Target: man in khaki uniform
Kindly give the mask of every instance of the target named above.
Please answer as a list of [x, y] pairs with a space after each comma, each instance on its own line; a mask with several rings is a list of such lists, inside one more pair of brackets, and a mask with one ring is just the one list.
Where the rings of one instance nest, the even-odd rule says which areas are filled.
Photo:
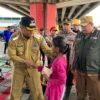
[[76, 38], [75, 49], [75, 55], [76, 65], [75, 65], [77, 73], [76, 81], [76, 85], [78, 100], [85, 100], [86, 95], [87, 97], [87, 92], [89, 96], [89, 100], [100, 100], [100, 31], [94, 28], [93, 21], [93, 20], [92, 16], [83, 16], [81, 19], [82, 32], [79, 33]]
[[37, 28], [36, 27], [34, 18], [28, 17], [22, 17], [20, 24], [21, 31], [18, 32], [13, 34], [9, 42], [8, 53], [9, 56], [12, 60], [14, 65], [13, 69], [12, 84], [10, 98], [10, 100], [20, 100], [21, 92], [24, 81], [26, 79], [28, 86], [30, 89], [32, 97], [32, 100], [44, 100], [43, 94], [42, 91], [40, 77], [40, 73], [37, 71], [38, 70], [31, 67], [38, 66], [41, 64], [40, 59], [40, 48], [46, 53], [52, 55], [52, 51], [47, 45], [43, 37], [35, 31], [33, 30]]

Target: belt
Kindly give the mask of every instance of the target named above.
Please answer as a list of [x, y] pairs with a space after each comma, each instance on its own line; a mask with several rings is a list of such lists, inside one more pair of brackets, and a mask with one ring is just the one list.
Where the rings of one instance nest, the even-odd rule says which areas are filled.
[[79, 72], [75, 72], [81, 75], [92, 76], [99, 76], [100, 74], [91, 74]]

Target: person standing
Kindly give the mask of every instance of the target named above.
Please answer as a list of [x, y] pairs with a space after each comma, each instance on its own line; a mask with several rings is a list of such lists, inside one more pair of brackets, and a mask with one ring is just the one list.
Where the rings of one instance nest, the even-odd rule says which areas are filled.
[[46, 35], [44, 28], [42, 28], [40, 29], [40, 33], [45, 39], [47, 37], [47, 33]]
[[[45, 59], [46, 61], [45, 54], [42, 50], [41, 47], [40, 50], [42, 57], [42, 64], [44, 67], [45, 63]], [[40, 33], [44, 38], [45, 39], [47, 35], [45, 33], [44, 29], [42, 27], [40, 30]]]
[[67, 68], [68, 72], [67, 75], [67, 79], [66, 88], [63, 100], [68, 100], [70, 95], [71, 90], [73, 85], [73, 82], [72, 82], [74, 78], [74, 76], [72, 72], [71, 73], [71, 68], [73, 60], [73, 44], [75, 40], [75, 38], [77, 34], [71, 30], [72, 25], [72, 21], [69, 19], [64, 21], [63, 22], [62, 28], [61, 32], [58, 33], [58, 36], [63, 36], [66, 40], [66, 44], [69, 44], [69, 46], [67, 54], [66, 53], [67, 59], [67, 63], [68, 61]]
[[8, 30], [5, 30], [4, 33], [5, 47], [4, 48], [4, 54], [6, 54], [6, 48], [7, 50], [9, 40], [13, 32], [11, 32], [11, 26], [8, 26]]
[[75, 47], [75, 66], [74, 66], [77, 72], [76, 83], [76, 87], [78, 100], [85, 100], [86, 95], [87, 97], [87, 92], [89, 96], [89, 100], [100, 100], [100, 31], [95, 28], [94, 29], [93, 20], [92, 16], [84, 16], [81, 18], [81, 22], [82, 32], [79, 33], [76, 38]]
[[57, 36], [57, 30], [55, 26], [54, 26], [50, 28], [50, 35], [52, 39], [51, 40], [55, 37]]
[[58, 37], [53, 38], [52, 43], [52, 49], [54, 53], [55, 51], [56, 56], [51, 64], [51, 66], [49, 66], [52, 73], [51, 73], [50, 77], [48, 77], [45, 71], [44, 71], [42, 66], [38, 67], [38, 71], [42, 71], [43, 75], [46, 79], [48, 82], [47, 81], [46, 94], [46, 100], [63, 100], [63, 96], [65, 88], [66, 81], [67, 75], [66, 77], [67, 69], [66, 71], [67, 63], [66, 52], [68, 48], [68, 45], [66, 45], [65, 38], [61, 36], [56, 36]]
[[[53, 38], [57, 36], [57, 30], [55, 26], [54, 26], [50, 28], [50, 34], [49, 38], [50, 40], [48, 42], [48, 46], [51, 47], [52, 47], [52, 42]], [[47, 56], [48, 61], [48, 65], [50, 65], [52, 61], [52, 58], [49, 56]]]
[[73, 29], [72, 27], [72, 31], [78, 34], [80, 31], [79, 27], [80, 21], [79, 19], [73, 19], [72, 23]]
[[49, 48], [44, 39], [36, 30], [36, 26], [34, 18], [27, 16], [28, 17], [23, 17], [21, 18], [20, 27], [21, 30], [11, 36], [11, 38], [9, 42], [8, 50], [8, 54], [11, 59], [13, 62], [14, 67], [13, 68], [12, 84], [11, 87], [10, 100], [20, 100], [21, 92], [24, 81], [25, 79], [30, 90], [32, 96], [32, 100], [44, 100], [42, 89], [40, 77], [40, 74], [37, 69], [33, 69], [33, 66], [37, 66], [41, 65], [40, 56], [40, 48], [46, 53], [52, 56], [55, 53], [53, 53], [51, 48]]

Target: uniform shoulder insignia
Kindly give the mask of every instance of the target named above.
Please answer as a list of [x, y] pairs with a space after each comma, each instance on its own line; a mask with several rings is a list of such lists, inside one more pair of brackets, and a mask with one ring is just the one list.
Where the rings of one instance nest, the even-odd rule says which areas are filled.
[[19, 36], [19, 35], [18, 31], [17, 33], [12, 34], [11, 39], [13, 40], [17, 40]]
[[39, 34], [34, 34], [34, 36], [35, 38], [40, 39], [41, 37], [41, 35]]
[[13, 37], [12, 40], [17, 40], [19, 36], [15, 36], [17, 37]]
[[12, 33], [11, 38], [18, 36], [20, 34], [17, 32], [13, 34]]
[[20, 31], [17, 32], [13, 34], [12, 33], [11, 39], [13, 40], [17, 40], [20, 35]]

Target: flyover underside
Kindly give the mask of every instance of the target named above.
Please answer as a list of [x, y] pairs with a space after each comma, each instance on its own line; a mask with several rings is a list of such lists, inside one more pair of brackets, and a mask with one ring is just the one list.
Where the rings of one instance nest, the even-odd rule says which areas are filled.
[[59, 22], [63, 21], [65, 18], [69, 18], [73, 19], [75, 18], [79, 18], [84, 15], [85, 15], [95, 8], [100, 5], [100, 0], [0, 0], [0, 6], [1, 6], [14, 11], [24, 16], [29, 16], [30, 14], [30, 3], [50, 3], [56, 5], [57, 11], [56, 16], [56, 20]]

